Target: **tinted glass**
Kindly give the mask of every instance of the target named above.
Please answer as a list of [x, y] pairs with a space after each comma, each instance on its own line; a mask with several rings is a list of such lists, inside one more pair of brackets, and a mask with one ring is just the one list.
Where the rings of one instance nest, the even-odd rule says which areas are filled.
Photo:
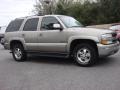
[[19, 19], [19, 20], [12, 21], [8, 26], [6, 30], [6, 32], [9, 32], [18, 31], [23, 21], [23, 19]]
[[59, 24], [58, 20], [56, 18], [52, 17], [44, 17], [42, 21], [41, 28], [43, 30], [54, 30], [53, 25], [54, 24]]
[[23, 31], [36, 31], [37, 30], [37, 26], [38, 24], [39, 18], [31, 18], [33, 19], [28, 19], [25, 24]]

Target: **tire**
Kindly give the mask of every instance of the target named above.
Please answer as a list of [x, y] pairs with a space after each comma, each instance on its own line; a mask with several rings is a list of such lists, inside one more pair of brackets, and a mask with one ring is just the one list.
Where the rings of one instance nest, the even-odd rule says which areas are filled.
[[27, 54], [24, 49], [22, 45], [20, 44], [16, 44], [12, 46], [12, 54], [15, 61], [22, 62], [26, 60], [27, 58]]
[[73, 53], [73, 57], [76, 62], [78, 65], [86, 67], [89, 66], [93, 65], [96, 61], [98, 56], [97, 52], [95, 48], [88, 44], [84, 43], [85, 44], [79, 44], [74, 48]]

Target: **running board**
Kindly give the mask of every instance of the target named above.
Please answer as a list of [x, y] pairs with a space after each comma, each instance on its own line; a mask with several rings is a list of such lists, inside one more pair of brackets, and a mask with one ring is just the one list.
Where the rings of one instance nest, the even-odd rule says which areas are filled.
[[41, 56], [54, 57], [61, 57], [68, 58], [69, 56], [69, 54], [65, 53], [47, 53], [35, 52], [29, 52], [29, 54]]

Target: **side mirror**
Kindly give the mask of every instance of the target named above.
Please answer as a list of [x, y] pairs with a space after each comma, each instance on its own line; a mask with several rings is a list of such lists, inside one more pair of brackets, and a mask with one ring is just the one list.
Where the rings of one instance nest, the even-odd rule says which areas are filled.
[[61, 25], [59, 24], [53, 24], [53, 28], [56, 29], [62, 30]]

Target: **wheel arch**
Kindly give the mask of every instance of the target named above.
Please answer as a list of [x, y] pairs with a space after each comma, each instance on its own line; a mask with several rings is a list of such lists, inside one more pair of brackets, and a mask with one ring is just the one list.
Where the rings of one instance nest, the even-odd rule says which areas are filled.
[[22, 41], [18, 40], [11, 40], [10, 43], [10, 50], [11, 50], [14, 44], [18, 44], [18, 43], [22, 45], [25, 50], [25, 47]]
[[69, 53], [69, 55], [71, 55], [75, 47], [79, 44], [86, 43], [84, 44], [89, 44], [93, 47], [94, 47], [98, 54], [97, 42], [93, 41], [95, 40], [87, 39], [75, 39], [71, 41], [69, 45], [68, 51]]

